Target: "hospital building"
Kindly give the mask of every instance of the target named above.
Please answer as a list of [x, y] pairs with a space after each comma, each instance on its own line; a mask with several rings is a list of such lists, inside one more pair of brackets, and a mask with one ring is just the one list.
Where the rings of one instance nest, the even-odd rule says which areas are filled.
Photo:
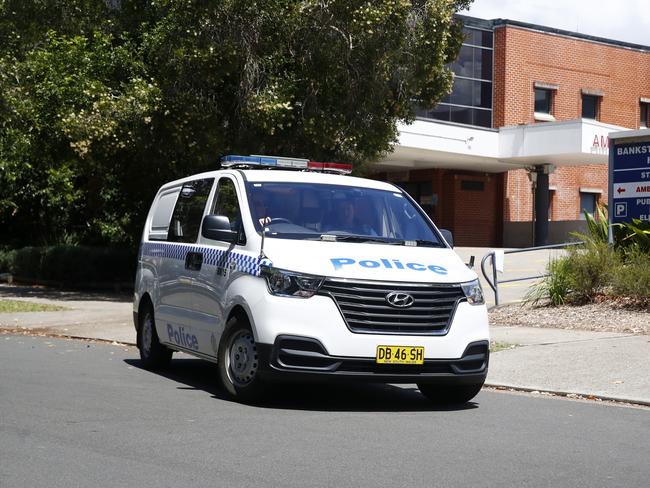
[[451, 66], [455, 76], [452, 92], [432, 110], [418, 110], [414, 124], [400, 126], [399, 141], [394, 152], [371, 167], [373, 177], [396, 183], [416, 199], [438, 226], [453, 231], [456, 246], [522, 247], [568, 241], [571, 232], [585, 229], [584, 212], [594, 213], [598, 205], [607, 202], [609, 132], [648, 127], [650, 115], [650, 47], [505, 19], [486, 20], [459, 15], [464, 24], [465, 40], [457, 59]]

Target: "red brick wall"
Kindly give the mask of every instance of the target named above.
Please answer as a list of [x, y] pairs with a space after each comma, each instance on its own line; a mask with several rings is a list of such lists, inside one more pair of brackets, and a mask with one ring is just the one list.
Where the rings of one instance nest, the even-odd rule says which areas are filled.
[[[438, 200], [434, 214], [430, 215], [438, 227], [452, 231], [455, 245], [462, 246], [490, 246], [499, 245], [502, 239], [503, 229], [502, 225], [503, 175], [439, 169], [409, 171], [407, 179], [411, 182], [432, 182], [432, 192], [437, 195]], [[463, 190], [460, 185], [463, 180], [483, 182], [483, 191]], [[383, 181], [394, 181], [396, 176], [403, 178], [404, 174], [378, 173], [372, 176]]]
[[[500, 240], [502, 230], [500, 224], [499, 202], [502, 196], [499, 191], [499, 185], [500, 175], [463, 174], [449, 173], [449, 180], [451, 184], [447, 187], [447, 191], [454, 194], [453, 219], [454, 244], [460, 246], [475, 246], [484, 247], [496, 245]], [[464, 190], [460, 186], [463, 180], [484, 182], [484, 191]]]
[[[599, 121], [629, 128], [639, 128], [639, 97], [650, 97], [650, 53], [508, 26], [495, 29], [494, 80], [494, 127], [534, 122], [534, 81], [558, 85], [553, 98], [553, 115], [558, 120], [573, 120], [581, 117], [581, 89], [597, 90], [603, 93], [600, 105]], [[579, 218], [579, 188], [602, 188], [601, 201], [606, 202], [607, 180], [607, 168], [605, 164], [559, 168], [551, 177], [550, 184], [558, 189], [553, 193], [552, 220], [574, 220]], [[530, 183], [523, 170], [508, 172], [505, 192], [504, 217], [505, 221], [523, 221], [532, 219], [532, 199]]]
[[[582, 166], [566, 166], [558, 167], [555, 172], [550, 175], [549, 185], [552, 189], [551, 196], [551, 208], [550, 219], [554, 221], [563, 220], [578, 220], [580, 216], [580, 189], [600, 189], [604, 192], [598, 196], [599, 203], [607, 203], [608, 176], [606, 165], [593, 164]], [[505, 197], [505, 207], [504, 216], [506, 221], [530, 221], [532, 217], [532, 211], [533, 201], [531, 184], [524, 169], [507, 172], [507, 189]]]

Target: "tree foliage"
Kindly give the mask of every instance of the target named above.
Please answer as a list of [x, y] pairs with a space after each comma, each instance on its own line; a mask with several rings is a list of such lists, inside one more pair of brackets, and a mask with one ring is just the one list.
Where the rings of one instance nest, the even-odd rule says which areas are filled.
[[432, 108], [451, 88], [452, 76], [446, 66], [457, 54], [461, 41], [461, 28], [452, 15], [470, 0], [302, 0], [146, 0], [0, 0], [0, 224], [11, 231], [2, 238], [11, 244], [78, 242], [135, 243], [155, 189], [165, 180], [216, 167], [220, 156], [229, 153], [260, 153], [364, 163], [382, 157], [396, 141], [398, 122], [414, 120], [414, 104]]

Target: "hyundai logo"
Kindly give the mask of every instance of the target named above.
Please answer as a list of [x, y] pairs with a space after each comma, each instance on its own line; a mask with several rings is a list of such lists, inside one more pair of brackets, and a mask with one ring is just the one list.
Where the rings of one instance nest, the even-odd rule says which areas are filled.
[[403, 308], [410, 307], [414, 302], [414, 297], [410, 294], [399, 292], [392, 292], [387, 294], [385, 298], [388, 303], [392, 306], [398, 308]]

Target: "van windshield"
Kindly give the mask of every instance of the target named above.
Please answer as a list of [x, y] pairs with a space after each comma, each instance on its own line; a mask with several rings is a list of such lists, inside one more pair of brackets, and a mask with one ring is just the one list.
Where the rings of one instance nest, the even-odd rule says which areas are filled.
[[271, 182], [267, 183], [249, 182], [247, 192], [253, 220], [257, 231], [261, 232], [263, 224], [268, 229], [265, 236], [292, 239], [325, 239], [356, 242], [378, 242], [398, 244], [413, 240], [417, 245], [444, 247], [436, 233], [420, 212], [402, 193], [355, 187], [308, 183]]

